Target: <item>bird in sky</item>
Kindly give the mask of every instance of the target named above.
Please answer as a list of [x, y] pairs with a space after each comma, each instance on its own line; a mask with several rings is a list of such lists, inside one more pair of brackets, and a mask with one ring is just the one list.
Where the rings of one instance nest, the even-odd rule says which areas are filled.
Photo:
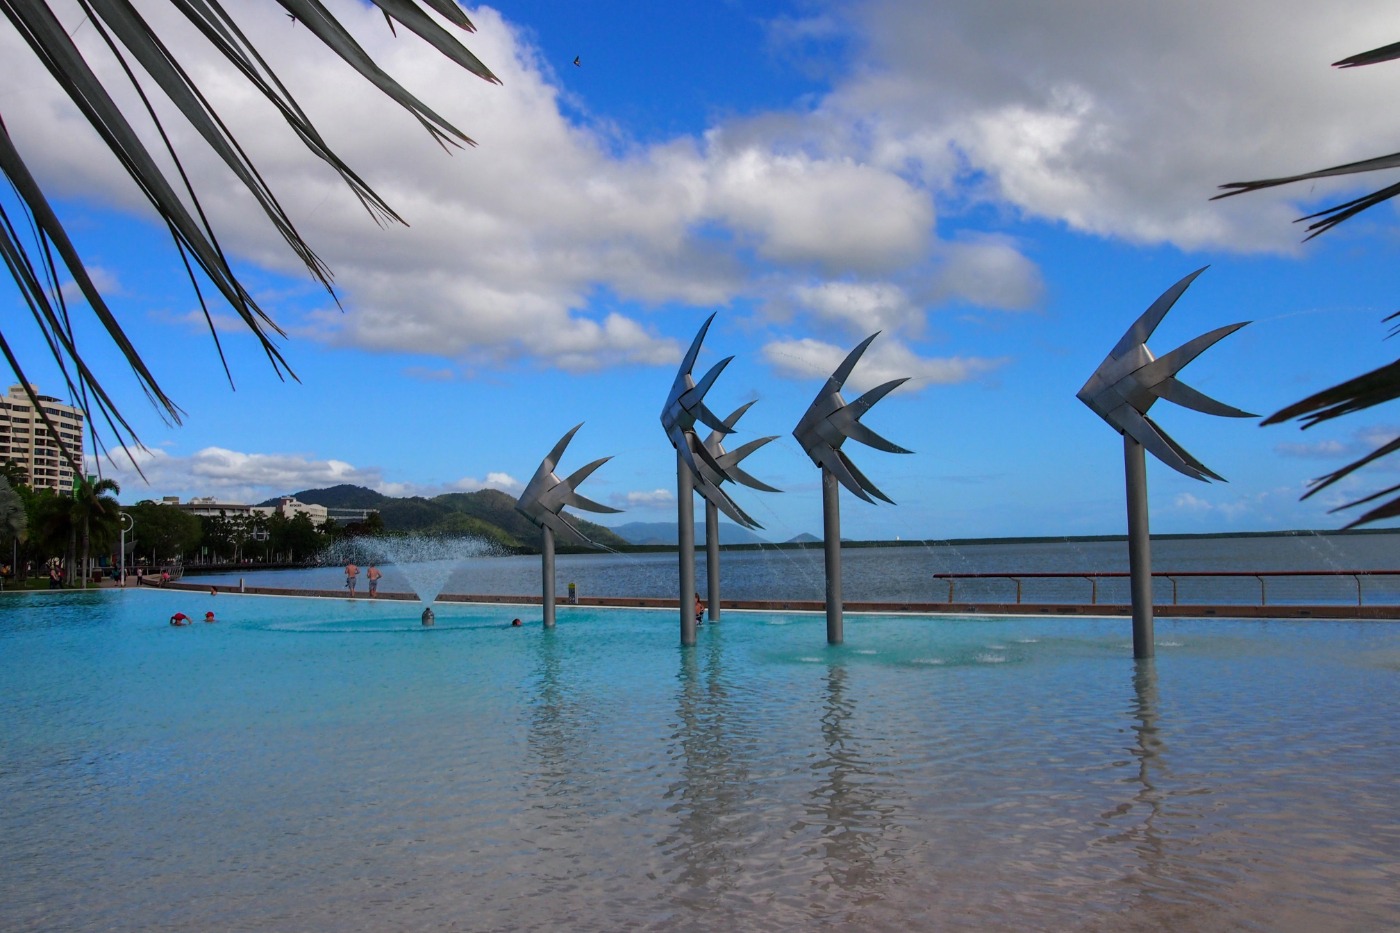
[[1159, 397], [1203, 413], [1231, 417], [1257, 417], [1250, 413], [1215, 400], [1177, 380], [1176, 374], [1210, 346], [1249, 323], [1245, 322], [1224, 326], [1194, 339], [1158, 359], [1145, 344], [1171, 307], [1196, 277], [1205, 271], [1205, 266], [1188, 275], [1164, 292], [1131, 326], [1076, 396], [1118, 432], [1133, 439], [1164, 463], [1187, 476], [1204, 481], [1224, 479], [1188, 453], [1145, 414]]
[[573, 61], [573, 64], [577, 67], [581, 67], [581, 57], [577, 55]]

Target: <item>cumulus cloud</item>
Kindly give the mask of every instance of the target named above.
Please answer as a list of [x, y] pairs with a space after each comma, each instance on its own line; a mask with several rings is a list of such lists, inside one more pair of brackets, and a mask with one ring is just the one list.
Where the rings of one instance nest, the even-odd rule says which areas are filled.
[[468, 477], [464, 477], [450, 484], [448, 490], [455, 492], [473, 492], [485, 489], [493, 489], [510, 493], [518, 493], [524, 489], [523, 484], [508, 473], [500, 472], [489, 472], [484, 480]]
[[715, 218], [728, 223], [764, 257], [779, 262], [814, 263], [831, 272], [877, 273], [901, 267], [918, 258], [926, 249], [934, 218], [928, 194], [890, 172], [844, 158], [814, 158], [805, 154], [776, 153], [749, 146], [735, 153], [718, 144], [711, 159], [708, 203]]
[[[338, 150], [411, 224], [379, 229], [334, 175], [313, 159], [262, 102], [216, 76], [209, 91], [300, 229], [333, 268], [347, 312], [278, 301], [273, 315], [294, 335], [335, 345], [424, 354], [477, 366], [505, 366], [523, 358], [573, 372], [672, 362], [680, 350], [639, 308], [797, 301], [818, 338], [869, 324], [916, 336], [926, 315], [947, 301], [1009, 311], [1035, 307], [1043, 289], [1036, 266], [1011, 239], [974, 231], [940, 234], [940, 218], [982, 205], [1108, 238], [1185, 248], [1289, 249], [1297, 240], [1289, 191], [1215, 203], [1207, 199], [1222, 181], [1308, 169], [1376, 153], [1372, 115], [1389, 107], [1394, 84], [1357, 72], [1329, 73], [1326, 63], [1379, 42], [1393, 10], [1380, 0], [1357, 0], [1342, 21], [1329, 6], [1297, 0], [1102, 6], [863, 0], [772, 23], [774, 35], [790, 48], [841, 41], [826, 94], [778, 112], [716, 119], [707, 132], [638, 144], [577, 120], [526, 33], [492, 7], [475, 9], [471, 47], [505, 82], [488, 86], [387, 28], [377, 10], [348, 3], [334, 5], [372, 56], [478, 141], [481, 147], [445, 156], [399, 109], [350, 79], [344, 65], [288, 24], [276, 5], [242, 4], [234, 11]], [[11, 64], [0, 100], [10, 131], [56, 191], [141, 211], [140, 199], [109, 159], [91, 159], [92, 142], [10, 29], [0, 29], [0, 58]], [[267, 269], [295, 273], [298, 265], [219, 166], [190, 148], [186, 166], [203, 187], [225, 246]], [[955, 359], [912, 360], [922, 384], [966, 378], [996, 363]], [[93, 30], [74, 32], [107, 74]], [[208, 56], [190, 63], [199, 80], [210, 79], [217, 64]], [[1286, 41], [1301, 34], [1320, 38], [1301, 54]], [[170, 129], [181, 146], [192, 132], [175, 122]]]
[[[881, 338], [870, 345], [845, 384], [849, 393], [860, 393], [892, 379], [908, 378], [907, 382], [896, 391], [916, 391], [930, 385], [946, 385], [970, 381], [993, 371], [1007, 363], [1006, 358], [964, 357], [919, 357], [900, 341]], [[825, 381], [854, 347], [841, 347], [808, 338], [794, 340], [774, 341], [762, 347], [763, 356], [776, 371], [792, 379], [803, 381]]]
[[1257, 523], [1269, 508], [1274, 508], [1281, 491], [1272, 490], [1250, 496], [1230, 496], [1217, 499], [1206, 499], [1190, 493], [1183, 492], [1175, 496], [1171, 504], [1171, 511], [1199, 517], [1206, 516], [1216, 516], [1231, 524]]
[[858, 3], [849, 25], [861, 38], [860, 66], [823, 103], [824, 114], [838, 127], [859, 119], [873, 163], [913, 169], [935, 189], [1001, 204], [1093, 234], [1191, 248], [1288, 249], [1298, 238], [1285, 222], [1298, 214], [1285, 199], [1306, 196], [1304, 190], [1216, 203], [1207, 200], [1223, 182], [1285, 174], [1378, 154], [1371, 113], [1383, 112], [1394, 85], [1360, 73], [1330, 71], [1327, 63], [1385, 42], [1393, 9], [1378, 0], [1349, 5], [1344, 23], [1329, 9], [1297, 0], [1278, 3], [1250, 0], [1225, 7], [1194, 2], [1150, 5], [1051, 5], [1024, 0], [990, 6], [973, 2], [926, 4], [892, 0]]
[[124, 502], [171, 494], [185, 498], [211, 496], [223, 501], [250, 503], [303, 490], [345, 484], [362, 486], [393, 497], [436, 495], [445, 492], [474, 491], [491, 488], [513, 493], [523, 487], [509, 472], [489, 471], [484, 481], [466, 476], [442, 488], [387, 480], [379, 467], [358, 467], [340, 460], [312, 458], [298, 454], [247, 453], [209, 446], [188, 456], [177, 456], [162, 448], [115, 447], [104, 458], [90, 460], [89, 468], [119, 482]]
[[793, 296], [795, 303], [816, 317], [839, 324], [843, 329], [857, 333], [867, 333], [871, 330], [899, 329], [917, 331], [923, 326], [923, 310], [914, 305], [903, 289], [891, 283], [870, 283], [829, 281], [814, 285], [801, 284], [794, 287]]
[[673, 490], [662, 488], [647, 491], [629, 491], [621, 498], [626, 506], [633, 509], [656, 509], [673, 507], [675, 503], [675, 494]]
[[[1391, 442], [1400, 436], [1400, 428], [1386, 425], [1372, 425], [1355, 429], [1348, 440], [1327, 438], [1312, 442], [1286, 442], [1275, 445], [1275, 451], [1281, 455], [1293, 458], [1342, 461], [1358, 459]], [[1382, 458], [1370, 464], [1367, 468], [1383, 468], [1400, 469], [1400, 461], [1395, 458]]]

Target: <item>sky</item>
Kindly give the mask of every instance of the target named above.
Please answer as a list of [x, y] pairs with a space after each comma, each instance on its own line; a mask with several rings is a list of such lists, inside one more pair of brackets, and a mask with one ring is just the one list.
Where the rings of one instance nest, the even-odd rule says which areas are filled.
[[[335, 279], [335, 299], [311, 281], [253, 205], [176, 125], [190, 171], [244, 280], [288, 336], [279, 344], [297, 378], [283, 381], [228, 313], [215, 316], [233, 376], [230, 385], [179, 259], [131, 186], [6, 23], [0, 23], [0, 115], [41, 178], [158, 380], [185, 412], [180, 425], [166, 424], [95, 334], [84, 342], [145, 447], [112, 451], [91, 466], [121, 483], [123, 503], [176, 495], [242, 503], [347, 482], [399, 497], [494, 488], [518, 495], [554, 442], [582, 421], [558, 472], [611, 456], [579, 491], [624, 512], [588, 518], [611, 524], [676, 520], [676, 458], [658, 419], [685, 348], [713, 313], [695, 375], [733, 356], [706, 400], [720, 416], [754, 400], [728, 445], [775, 435], [743, 465], [780, 494], [735, 488], [734, 497], [774, 542], [822, 530], [821, 474], [791, 436], [800, 416], [847, 351], [879, 332], [845, 389], [846, 400], [887, 379], [909, 378], [862, 420], [911, 455], [846, 444], [851, 459], [895, 504], [842, 497], [842, 536], [859, 540], [1125, 533], [1122, 440], [1074, 396], [1135, 318], [1180, 277], [1207, 266], [1148, 342], [1158, 356], [1220, 325], [1251, 321], [1186, 367], [1180, 378], [1206, 394], [1260, 416], [1395, 358], [1383, 318], [1400, 307], [1396, 207], [1385, 204], [1307, 243], [1298, 216], [1394, 179], [1393, 174], [1311, 183], [1212, 202], [1221, 183], [1297, 173], [1394, 151], [1400, 63], [1338, 70], [1330, 62], [1400, 39], [1393, 3], [1290, 0], [1121, 4], [902, 0], [723, 0], [657, 5], [533, 1], [467, 8], [478, 30], [463, 40], [503, 81], [497, 87], [463, 72], [370, 8], [332, 3], [384, 67], [478, 144], [449, 153], [271, 4], [229, 4], [336, 150], [409, 224], [381, 228], [265, 105], [197, 54], [189, 65]], [[1149, 461], [1149, 504], [1156, 534], [1340, 528], [1336, 505], [1399, 481], [1400, 462], [1378, 464], [1303, 502], [1308, 482], [1400, 432], [1400, 412], [1385, 406], [1310, 429], [1204, 415], [1161, 401], [1151, 413], [1168, 433], [1227, 482], [1200, 482]], [[62, 389], [37, 335], [8, 322], [4, 329], [44, 393]], [[0, 288], [6, 322], [27, 314], [8, 279]], [[77, 41], [96, 50], [80, 14], [58, 5]]]

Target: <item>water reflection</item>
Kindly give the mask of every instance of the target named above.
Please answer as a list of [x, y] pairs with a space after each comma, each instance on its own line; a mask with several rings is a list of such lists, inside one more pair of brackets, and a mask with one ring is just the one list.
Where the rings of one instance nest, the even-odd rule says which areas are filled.
[[742, 709], [725, 674], [722, 626], [709, 626], [701, 647], [682, 650], [677, 678], [676, 719], [669, 752], [679, 774], [663, 796], [670, 802], [666, 810], [676, 818], [675, 827], [656, 844], [673, 861], [680, 888], [674, 896], [678, 905], [697, 912], [713, 910], [746, 884], [747, 842], [755, 837], [756, 825], [762, 822], [762, 807], [755, 801], [751, 737], [745, 734]]
[[586, 785], [589, 769], [583, 757], [592, 742], [585, 706], [564, 683], [562, 652], [557, 633], [549, 628], [535, 632], [535, 665], [527, 742], [533, 764], [529, 797], [532, 809], [542, 812], [542, 826], [549, 835], [560, 836], [586, 827]]
[[1103, 814], [1102, 819], [1122, 821], [1122, 827], [1106, 838], [1105, 842], [1131, 845], [1141, 856], [1148, 874], [1154, 874], [1164, 856], [1163, 832], [1157, 825], [1163, 814], [1164, 796], [1155, 778], [1165, 766], [1163, 758], [1166, 748], [1158, 729], [1158, 684], [1154, 658], [1135, 660], [1132, 680], [1133, 696], [1130, 705], [1134, 743], [1128, 750], [1136, 762], [1136, 776], [1127, 780], [1137, 785], [1132, 799]]
[[1134, 858], [1122, 861], [1126, 879], [1131, 882], [1133, 903], [1148, 917], [1166, 918], [1180, 911], [1183, 900], [1198, 902], [1224, 896], [1234, 880], [1237, 870], [1228, 854], [1228, 844], [1222, 851], [1202, 844], [1210, 836], [1214, 810], [1219, 806], [1210, 787], [1200, 782], [1204, 775], [1175, 775], [1170, 765], [1171, 755], [1159, 714], [1158, 674], [1153, 659], [1138, 659], [1134, 665], [1130, 706], [1132, 744], [1127, 750], [1133, 756], [1131, 777], [1123, 779], [1134, 786], [1133, 798], [1101, 816], [1117, 829], [1101, 839], [1103, 845], [1129, 850]]
[[820, 781], [809, 794], [806, 807], [807, 819], [819, 829], [820, 840], [811, 853], [822, 860], [823, 870], [815, 883], [823, 889], [835, 887], [845, 899], [859, 904], [881, 899], [905, 872], [897, 866], [902, 857], [900, 814], [903, 808], [895, 799], [896, 783], [855, 734], [856, 704], [847, 691], [848, 670], [840, 664], [831, 664], [826, 674], [820, 730], [824, 755], [810, 767]]

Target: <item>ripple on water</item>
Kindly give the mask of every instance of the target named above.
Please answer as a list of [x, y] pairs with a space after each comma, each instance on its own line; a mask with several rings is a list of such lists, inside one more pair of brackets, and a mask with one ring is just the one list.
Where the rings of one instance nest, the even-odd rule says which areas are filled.
[[[1400, 717], [1375, 698], [1400, 695], [1400, 628], [1189, 621], [1162, 627], [1167, 641], [1191, 645], [1154, 662], [1134, 662], [1121, 624], [1079, 619], [857, 619], [841, 648], [826, 646], [821, 617], [744, 615], [705, 630], [697, 648], [677, 650], [675, 613], [562, 612], [557, 630], [507, 628], [515, 609], [448, 606], [425, 632], [411, 606], [219, 598], [220, 625], [173, 631], [164, 622], [175, 607], [201, 608], [188, 593], [104, 597], [101, 621], [68, 627], [0, 612], [0, 700], [13, 715], [0, 736], [0, 881], [9, 929], [440, 929], [458, 926], [529, 929], [1078, 929], [1250, 928], [1267, 916], [1286, 929], [1400, 929], [1400, 845], [1394, 821], [1394, 749], [1400, 746]], [[36, 610], [43, 619], [68, 612], [61, 601]]]

